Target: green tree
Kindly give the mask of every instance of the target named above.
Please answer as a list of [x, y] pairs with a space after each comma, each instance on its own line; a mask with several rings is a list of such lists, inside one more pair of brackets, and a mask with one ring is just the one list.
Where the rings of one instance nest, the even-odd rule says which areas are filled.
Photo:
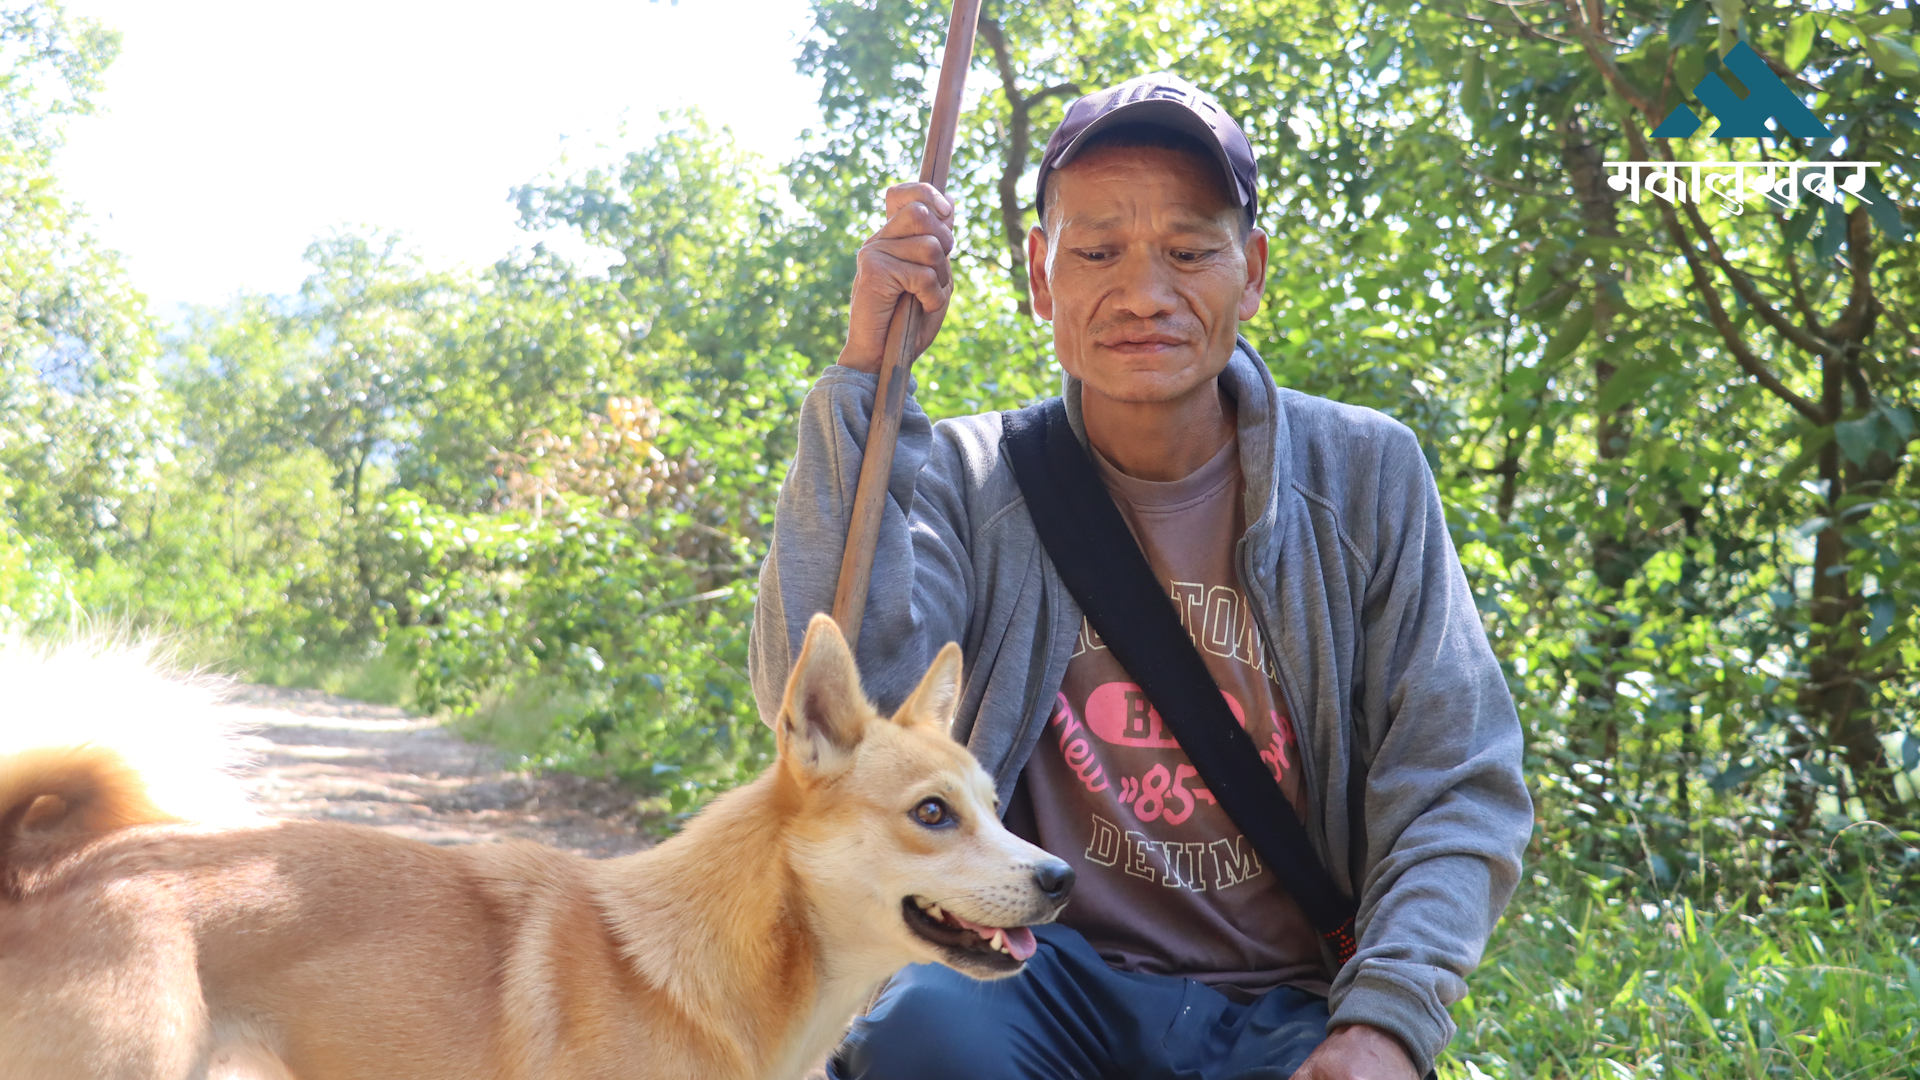
[[[1592, 708], [1603, 730], [1603, 761], [1615, 760], [1623, 716], [1612, 701], [1619, 676], [1645, 664], [1633, 651], [1656, 612], [1630, 602], [1625, 591], [1678, 536], [1685, 580], [1705, 575], [1724, 600], [1747, 560], [1712, 557], [1776, 533], [1769, 555], [1777, 633], [1750, 661], [1783, 649], [1791, 661], [1768, 711], [1789, 730], [1765, 762], [1788, 770], [1787, 825], [1808, 828], [1822, 788], [1878, 814], [1902, 815], [1883, 736], [1908, 727], [1913, 603], [1912, 482], [1900, 483], [1915, 429], [1914, 250], [1900, 204], [1913, 202], [1919, 66], [1912, 64], [1910, 12], [1691, 2], [1586, 8], [1567, 3], [1478, 15], [1466, 8], [1381, 8], [1368, 30], [1411, 86], [1457, 94], [1471, 129], [1458, 131], [1455, 160], [1484, 162], [1485, 196], [1539, 237], [1517, 292], [1528, 319], [1550, 334], [1547, 351], [1586, 357], [1594, 482], [1608, 511], [1588, 526], [1595, 602]], [[1688, 204], [1631, 200], [1605, 181], [1604, 160], [1722, 159], [1730, 150], [1750, 161], [1878, 160], [1887, 163], [1856, 200]], [[1747, 43], [1796, 91], [1813, 97], [1835, 133], [1825, 140], [1776, 139], [1749, 149], [1710, 140], [1706, 126], [1690, 140], [1655, 140], [1649, 134], [1736, 43]], [[1697, 668], [1669, 685], [1686, 699], [1727, 680]], [[1781, 531], [1814, 540], [1809, 561]], [[1673, 431], [1689, 432], [1693, 446], [1673, 445]]]
[[0, 233], [0, 621], [72, 617], [73, 568], [89, 566], [123, 529], [128, 500], [150, 487], [166, 456], [152, 364], [157, 351], [142, 297], [129, 287], [115, 257], [87, 235], [83, 213], [58, 187], [52, 164], [69, 119], [91, 112], [101, 72], [118, 50], [118, 37], [88, 20], [70, 17], [57, 2], [0, 7], [0, 217], [7, 225]]
[[637, 376], [630, 348], [638, 318], [627, 312], [624, 298], [608, 280], [583, 274], [541, 249], [528, 256], [502, 259], [441, 313], [432, 325], [431, 372], [426, 378], [418, 429], [396, 462], [398, 484], [452, 506], [473, 509], [498, 508], [509, 496], [505, 481], [515, 468], [524, 467], [529, 444], [538, 435], [567, 437], [579, 434], [592, 408], [600, 407], [607, 396], [630, 391]]

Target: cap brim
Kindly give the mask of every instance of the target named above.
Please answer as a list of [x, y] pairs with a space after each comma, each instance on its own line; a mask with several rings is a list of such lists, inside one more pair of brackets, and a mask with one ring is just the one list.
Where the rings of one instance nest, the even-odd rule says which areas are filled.
[[1122, 124], [1150, 124], [1177, 130], [1196, 138], [1213, 154], [1235, 199], [1235, 205], [1243, 207], [1249, 205], [1250, 193], [1242, 192], [1232, 164], [1217, 134], [1190, 108], [1178, 102], [1162, 99], [1146, 99], [1121, 106], [1095, 120], [1072, 140], [1050, 167], [1054, 171], [1070, 162], [1093, 135]]

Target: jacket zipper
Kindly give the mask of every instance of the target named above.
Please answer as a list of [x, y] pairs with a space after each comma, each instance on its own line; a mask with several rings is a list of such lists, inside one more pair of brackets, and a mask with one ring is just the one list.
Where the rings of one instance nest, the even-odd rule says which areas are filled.
[[[1288, 710], [1288, 722], [1293, 727], [1306, 790], [1309, 811], [1324, 810], [1324, 792], [1320, 791], [1309, 738], [1301, 738], [1303, 721], [1280, 653], [1276, 645], [1276, 621], [1266, 609], [1263, 594], [1249, 585], [1252, 579], [1246, 556], [1247, 543], [1244, 537], [1238, 543], [1238, 564], [1243, 592], [1249, 603], [1259, 608], [1264, 649], [1273, 668], [1275, 683]], [[1319, 827], [1317, 821], [1309, 825], [1308, 832], [1323, 866], [1331, 872], [1324, 829]], [[1323, 818], [1325, 813], [1318, 813], [1315, 818]]]
[[[999, 774], [1004, 771], [1015, 778], [1020, 770], [1012, 765], [1017, 757], [1022, 763], [1020, 768], [1024, 768], [1025, 758], [1019, 756], [1019, 748], [1026, 743], [1028, 733], [1034, 726], [1037, 720], [1038, 699], [1031, 699], [1024, 703], [1020, 727], [1006, 757], [995, 776], [996, 790], [1005, 784], [1008, 778]], [[1049, 611], [1045, 622], [1052, 622], [1052, 610], [1058, 607], [1048, 566], [1043, 560], [1039, 568], [1043, 593], [1047, 598]], [[1052, 631], [1050, 625], [1045, 632], [1045, 647], [1048, 651], [1048, 670], [1051, 668]], [[1036, 558], [1045, 559], [1044, 550], [1036, 548]], [[1007, 811], [1004, 805], [1001, 809], [1002, 816]]]

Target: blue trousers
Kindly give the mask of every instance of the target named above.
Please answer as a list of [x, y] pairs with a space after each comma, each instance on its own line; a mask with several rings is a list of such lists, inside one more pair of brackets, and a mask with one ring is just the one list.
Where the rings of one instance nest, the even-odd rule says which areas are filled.
[[908, 967], [892, 980], [870, 1013], [856, 1021], [827, 1071], [835, 1080], [1287, 1080], [1325, 1037], [1329, 1013], [1323, 997], [1282, 986], [1243, 1006], [1192, 980], [1115, 971], [1107, 966], [1079, 934], [1060, 926], [1035, 927], [1039, 950], [1019, 976], [981, 983], [937, 964]]

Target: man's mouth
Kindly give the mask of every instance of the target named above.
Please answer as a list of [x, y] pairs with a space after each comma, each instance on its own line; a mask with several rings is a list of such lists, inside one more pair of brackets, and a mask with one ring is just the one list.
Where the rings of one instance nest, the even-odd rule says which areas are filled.
[[1032, 930], [1024, 926], [1005, 928], [988, 926], [972, 922], [923, 897], [908, 897], [902, 902], [903, 916], [910, 930], [922, 939], [946, 952], [959, 965], [1009, 972], [1017, 969], [1036, 952], [1037, 945]]
[[1125, 353], [1149, 353], [1163, 351], [1186, 344], [1185, 339], [1165, 334], [1137, 334], [1121, 336], [1101, 342], [1102, 347]]

